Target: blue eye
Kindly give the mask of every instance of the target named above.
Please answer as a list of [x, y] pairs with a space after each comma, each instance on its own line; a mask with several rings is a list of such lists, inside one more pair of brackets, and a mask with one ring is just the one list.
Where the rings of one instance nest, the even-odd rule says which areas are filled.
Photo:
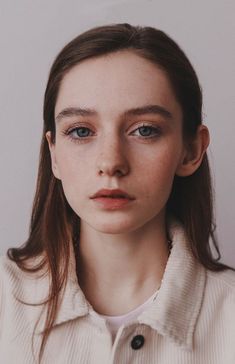
[[70, 135], [74, 135], [75, 139], [77, 137], [81, 138], [88, 137], [90, 132], [90, 129], [86, 127], [79, 127], [75, 128], [69, 132]]
[[135, 130], [134, 132], [139, 131], [140, 136], [148, 138], [148, 137], [152, 138], [151, 137], [157, 136], [161, 134], [161, 130], [160, 128], [147, 125], [143, 125]]
[[143, 126], [139, 128], [138, 128], [141, 135], [144, 136], [150, 136], [152, 132], [152, 130], [153, 128], [149, 126]]

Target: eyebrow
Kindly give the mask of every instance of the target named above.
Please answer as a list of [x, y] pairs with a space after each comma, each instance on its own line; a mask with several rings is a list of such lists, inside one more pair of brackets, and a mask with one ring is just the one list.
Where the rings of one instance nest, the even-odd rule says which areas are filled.
[[[172, 113], [165, 108], [159, 105], [146, 105], [139, 107], [130, 109], [125, 111], [123, 114], [125, 117], [138, 116], [149, 114], [153, 114], [162, 116], [167, 119], [171, 119], [173, 118]], [[87, 117], [96, 116], [98, 115], [98, 111], [88, 108], [72, 107], [64, 108], [56, 117], [55, 119], [58, 123], [61, 119], [76, 116], [83, 116]]]
[[64, 109], [56, 116], [55, 120], [58, 122], [62, 119], [67, 117], [78, 116], [95, 116], [98, 114], [95, 110], [89, 109], [80, 108], [74, 107], [69, 107]]
[[144, 106], [135, 108], [125, 111], [124, 114], [126, 116], [140, 116], [146, 114], [156, 114], [164, 117], [168, 119], [172, 119], [173, 117], [170, 111], [169, 111], [165, 108], [159, 105], [146, 105]]

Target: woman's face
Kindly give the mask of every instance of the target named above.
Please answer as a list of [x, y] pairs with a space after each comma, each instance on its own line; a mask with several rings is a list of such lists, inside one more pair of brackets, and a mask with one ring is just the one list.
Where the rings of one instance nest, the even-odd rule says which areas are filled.
[[[126, 50], [87, 60], [73, 67], [65, 76], [62, 81], [55, 109], [56, 131], [56, 141], [54, 145], [50, 142], [50, 132], [46, 133], [50, 148], [54, 175], [61, 180], [66, 198], [71, 207], [81, 219], [81, 223], [85, 223], [95, 230], [106, 233], [121, 233], [128, 232], [156, 223], [164, 214], [167, 201], [170, 194], [174, 177], [180, 168], [184, 157], [184, 147], [182, 137], [182, 110], [175, 97], [171, 86], [164, 72], [155, 65], [130, 51]], [[119, 200], [104, 198], [99, 200], [90, 198], [100, 189], [120, 189], [132, 196], [132, 200]]]

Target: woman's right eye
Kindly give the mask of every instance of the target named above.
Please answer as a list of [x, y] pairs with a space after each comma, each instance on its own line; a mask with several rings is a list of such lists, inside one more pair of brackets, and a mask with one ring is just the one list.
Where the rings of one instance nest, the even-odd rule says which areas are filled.
[[73, 129], [69, 131], [68, 130], [68, 135], [70, 135], [70, 137], [77, 138], [84, 138], [90, 136], [89, 134], [90, 130], [89, 128], [85, 127], [77, 127]]
[[78, 126], [76, 127], [72, 127], [66, 130], [62, 131], [62, 134], [69, 138], [71, 141], [79, 143], [81, 142], [85, 142], [86, 140], [86, 138], [90, 137], [92, 134], [92, 132], [90, 128], [83, 126]]
[[76, 126], [74, 125], [73, 127], [67, 128], [64, 130], [62, 130], [61, 134], [69, 139], [73, 142], [78, 143], [86, 142], [89, 137], [93, 135], [93, 133], [91, 129], [87, 127], [83, 126]]

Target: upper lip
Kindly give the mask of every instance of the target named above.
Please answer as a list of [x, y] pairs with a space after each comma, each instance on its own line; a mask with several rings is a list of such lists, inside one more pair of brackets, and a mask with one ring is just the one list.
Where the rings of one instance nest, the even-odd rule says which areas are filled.
[[119, 197], [131, 199], [134, 199], [134, 197], [130, 195], [126, 192], [120, 189], [102, 189], [98, 191], [93, 195], [91, 196], [91, 200], [92, 199], [99, 197], [117, 197], [117, 198]]

